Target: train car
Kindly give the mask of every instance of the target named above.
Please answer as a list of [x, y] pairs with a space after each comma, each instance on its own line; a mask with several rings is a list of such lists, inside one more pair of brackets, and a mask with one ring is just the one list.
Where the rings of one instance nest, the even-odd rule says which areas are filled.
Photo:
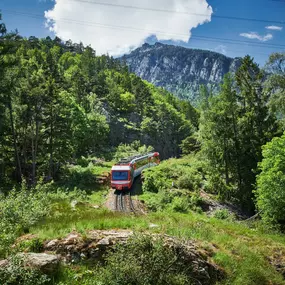
[[123, 159], [118, 163], [112, 167], [111, 174], [111, 188], [118, 190], [130, 190], [134, 181], [134, 179], [142, 173], [143, 169], [152, 167], [158, 165], [160, 162], [159, 155], [158, 151], [144, 155], [134, 156], [129, 158]]

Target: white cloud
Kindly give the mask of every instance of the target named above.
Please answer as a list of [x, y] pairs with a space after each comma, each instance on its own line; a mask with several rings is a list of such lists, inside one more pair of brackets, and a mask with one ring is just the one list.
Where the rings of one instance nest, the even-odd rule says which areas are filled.
[[[97, 54], [108, 53], [112, 55], [119, 55], [128, 52], [132, 48], [138, 47], [143, 43], [145, 39], [152, 35], [156, 35], [158, 40], [170, 40], [187, 42], [191, 36], [191, 29], [195, 28], [199, 25], [211, 20], [212, 9], [208, 4], [206, 0], [112, 0], [106, 2], [101, 0], [102, 5], [95, 4], [90, 1], [62, 0], [55, 0], [53, 9], [45, 12], [48, 27], [52, 31], [59, 37], [65, 40], [71, 40], [75, 42], [82, 42], [86, 45], [90, 44], [96, 50]], [[179, 11], [179, 13], [161, 12], [157, 9], [165, 9], [173, 11]], [[127, 8], [126, 6], [149, 8], [154, 10], [144, 9], [135, 9]], [[125, 7], [119, 7], [115, 5], [122, 5]]]
[[277, 26], [269, 26], [265, 27], [266, 29], [271, 30], [282, 31], [283, 29], [283, 27]]
[[227, 47], [224, 45], [220, 45], [216, 47], [215, 50], [216, 52], [221, 53], [225, 55], [227, 54]]
[[269, 34], [267, 34], [263, 36], [258, 34], [259, 33], [254, 32], [251, 32], [247, 33], [241, 33], [240, 36], [245, 37], [249, 39], [256, 39], [260, 41], [265, 42], [272, 39], [273, 37], [273, 35], [268, 33]]

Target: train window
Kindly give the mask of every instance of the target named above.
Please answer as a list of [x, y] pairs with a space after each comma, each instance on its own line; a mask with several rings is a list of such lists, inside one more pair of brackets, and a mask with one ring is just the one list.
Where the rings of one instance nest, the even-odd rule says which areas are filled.
[[117, 181], [115, 180], [119, 181], [124, 180], [128, 180], [128, 171], [113, 171], [112, 174], [112, 180]]

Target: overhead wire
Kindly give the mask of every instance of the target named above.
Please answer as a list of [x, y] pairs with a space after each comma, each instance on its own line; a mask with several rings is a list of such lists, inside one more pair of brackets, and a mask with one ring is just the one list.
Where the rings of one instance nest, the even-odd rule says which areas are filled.
[[[112, 29], [126, 30], [135, 31], [141, 31], [148, 32], [151, 34], [157, 34], [173, 36], [189, 36], [189, 34], [181, 33], [171, 33], [167, 32], [150, 30], [133, 27], [125, 26], [120, 26], [108, 25], [101, 23], [85, 21], [81, 21], [77, 20], [62, 18], [58, 18], [57, 21], [62, 22], [74, 23], [79, 25]], [[261, 43], [257, 43], [249, 41], [242, 40], [238, 40], [223, 38], [203, 36], [198, 36], [192, 35], [190, 39], [194, 39], [204, 41], [218, 42], [230, 44], [246, 45], [250, 46], [268, 48], [276, 48], [285, 49], [285, 45], [279, 44]], [[43, 15], [27, 13], [15, 11], [3, 9], [8, 14], [22, 15], [28, 17], [40, 19], [44, 19]]]
[[[285, 45], [280, 45], [264, 43], [255, 43], [248, 41], [236, 40], [223, 38], [219, 38], [202, 36], [196, 36], [192, 35], [190, 39], [194, 40], [210, 42], [216, 42], [230, 44], [245, 45], [255, 47], [259, 47], [271, 49], [284, 49]], [[67, 22], [74, 23], [79, 25], [104, 28], [137, 31], [147, 31], [153, 34], [174, 35], [180, 35], [185, 36], [185, 35], [189, 36], [189, 34], [167, 33], [160, 31], [153, 31], [142, 29], [132, 27], [107, 25], [100, 23], [89, 22], [85, 21], [81, 21], [61, 18], [56, 21], [63, 22]], [[41, 19], [45, 19], [43, 15], [35, 14], [28, 13], [10, 10], [3, 9], [5, 13], [15, 15], [20, 15], [32, 18]], [[269, 54], [255, 52], [255, 54], [265, 55], [268, 56]], [[233, 52], [243, 52], [241, 51], [227, 50]], [[218, 52], [211, 49], [208, 49], [214, 52]]]
[[267, 20], [263, 19], [247, 18], [242, 17], [226, 16], [212, 14], [212, 15], [203, 14], [191, 12], [183, 11], [172, 10], [162, 9], [150, 8], [131, 5], [124, 5], [120, 4], [106, 3], [89, 0], [69, 0], [67, 1], [73, 2], [86, 3], [94, 5], [112, 7], [131, 9], [147, 11], [159, 12], [166, 13], [175, 13], [183, 15], [193, 15], [197, 16], [206, 17], [210, 16], [214, 18], [226, 19], [242, 21], [247, 21], [258, 22], [276, 24], [285, 25], [285, 21]]

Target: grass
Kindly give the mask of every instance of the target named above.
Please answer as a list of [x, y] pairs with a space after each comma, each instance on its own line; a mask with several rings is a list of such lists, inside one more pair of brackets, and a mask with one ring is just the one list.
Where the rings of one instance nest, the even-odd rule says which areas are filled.
[[109, 188], [105, 186], [100, 186], [97, 190], [96, 192], [91, 192], [93, 193], [89, 196], [90, 198], [91, 203], [98, 205], [103, 205], [105, 201], [108, 194]]
[[[188, 214], [181, 214], [168, 211], [152, 213], [146, 216], [134, 216], [111, 212], [106, 209], [95, 209], [87, 204], [80, 205], [76, 210], [72, 210], [68, 203], [54, 205], [53, 216], [48, 219], [41, 224], [31, 229], [31, 233], [36, 235], [41, 239], [49, 239], [62, 237], [74, 230], [83, 233], [88, 230], [99, 229], [131, 229], [137, 231], [145, 231], [157, 233], [163, 233], [187, 239], [193, 239], [204, 248], [213, 250], [213, 261], [225, 269], [227, 274], [227, 279], [219, 284], [285, 284], [282, 275], [276, 272], [275, 268], [269, 264], [267, 257], [273, 256], [276, 251], [285, 250], [285, 237], [275, 233], [266, 233], [256, 228], [250, 228], [246, 224], [210, 218], [203, 214], [199, 214], [192, 212]], [[91, 195], [91, 200], [96, 201], [98, 193], [104, 194], [101, 192]], [[158, 228], [149, 228], [150, 224], [157, 224]]]
[[[76, 186], [76, 192], [68, 192], [68, 196], [61, 194], [54, 194], [58, 199], [53, 200], [51, 215], [41, 222], [29, 229], [29, 233], [35, 234], [40, 241], [64, 237], [74, 230], [84, 234], [87, 230], [106, 229], [129, 229], [140, 232], [160, 233], [178, 237], [182, 239], [190, 239], [195, 241], [201, 249], [209, 252], [213, 262], [225, 269], [227, 278], [218, 284], [223, 285], [233, 284], [240, 285], [285, 284], [283, 276], [270, 264], [269, 259], [277, 255], [282, 261], [285, 251], [285, 236], [274, 232], [270, 232], [259, 223], [253, 224], [219, 219], [195, 212], [181, 213], [175, 213], [171, 208], [172, 202], [169, 202], [169, 206], [158, 212], [151, 212], [147, 215], [137, 216], [111, 212], [102, 206], [108, 194], [108, 187], [92, 183], [87, 186], [83, 184]], [[84, 284], [83, 280], [91, 278], [87, 265], [82, 265], [63, 267], [61, 281], [65, 281], [70, 284], [68, 280], [72, 280], [72, 284]], [[148, 204], [152, 203], [165, 206], [165, 200], [169, 198], [166, 194], [164, 197], [162, 189], [157, 193], [146, 192], [142, 194], [140, 183], [135, 187], [136, 193], [140, 199], [144, 199]], [[92, 167], [93, 174], [98, 171], [97, 175], [104, 173], [109, 168], [111, 164]], [[148, 173], [156, 171], [168, 174], [168, 165], [165, 163]], [[180, 165], [175, 165], [175, 160], [170, 160], [170, 164], [176, 167], [177, 176], [168, 178], [167, 183], [172, 179], [176, 179], [183, 168], [180, 169]], [[90, 176], [83, 171], [79, 176], [82, 182], [86, 182], [85, 175]], [[77, 207], [73, 208], [70, 203], [74, 200], [78, 201]], [[82, 190], [89, 193], [88, 197], [84, 194], [81, 198]], [[101, 205], [99, 209], [94, 208], [94, 205]], [[186, 166], [187, 161], [185, 160], [182, 167]], [[154, 229], [151, 224], [157, 225]]]

